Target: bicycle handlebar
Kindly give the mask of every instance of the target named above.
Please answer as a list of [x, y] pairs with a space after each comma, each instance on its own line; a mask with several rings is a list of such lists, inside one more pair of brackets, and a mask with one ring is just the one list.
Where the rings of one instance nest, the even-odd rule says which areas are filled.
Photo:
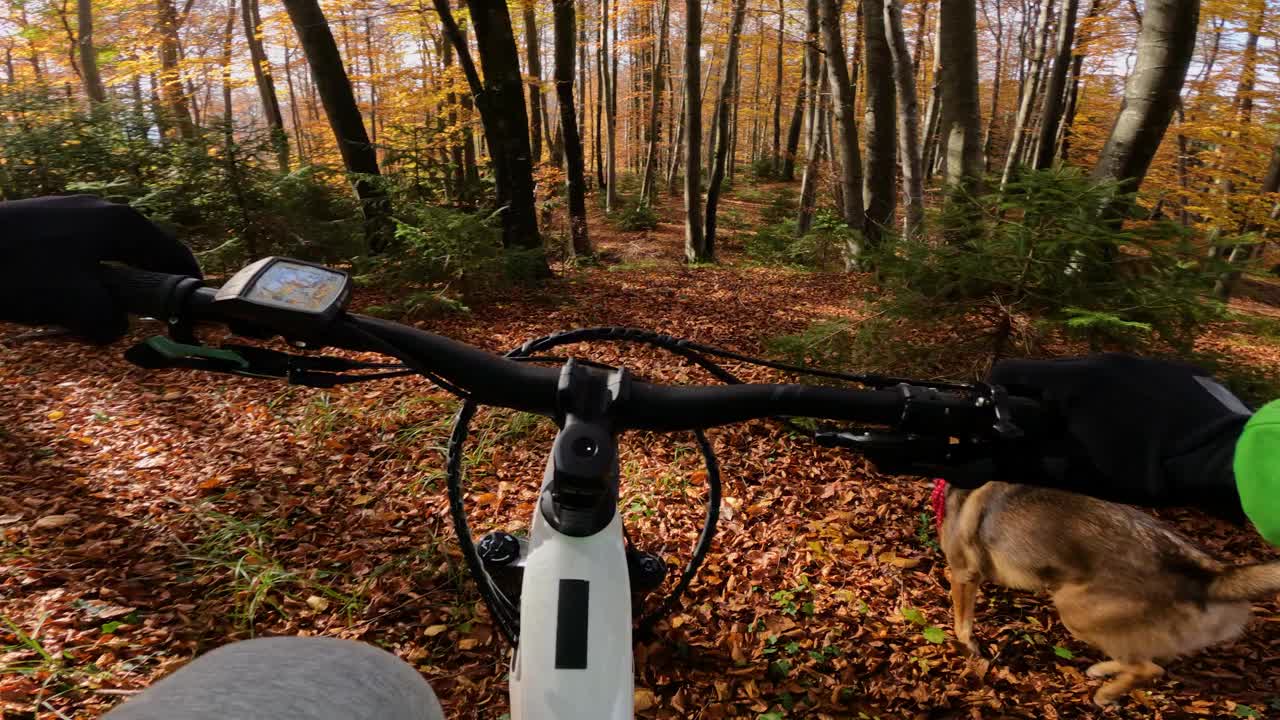
[[[757, 418], [780, 416], [808, 417], [882, 425], [896, 425], [913, 411], [914, 431], [942, 436], [961, 435], [990, 428], [996, 419], [993, 408], [968, 397], [937, 392], [925, 387], [878, 389], [853, 389], [795, 384], [753, 384], [701, 386], [669, 386], [635, 381], [630, 384], [629, 393], [612, 405], [610, 415], [616, 428], [669, 431], [705, 428]], [[427, 370], [466, 390], [476, 402], [544, 415], [556, 415], [560, 370], [511, 360], [458, 341], [401, 324], [357, 314], [343, 314], [317, 339], [332, 347], [394, 355], [418, 370]], [[103, 265], [103, 279], [112, 295], [131, 313], [175, 321], [254, 322], [253, 317], [229, 316], [214, 304], [215, 290], [201, 286], [194, 278], [144, 271], [117, 265]], [[1007, 404], [1013, 424], [1026, 430], [1040, 426], [1040, 405], [1031, 399], [1010, 397]]]

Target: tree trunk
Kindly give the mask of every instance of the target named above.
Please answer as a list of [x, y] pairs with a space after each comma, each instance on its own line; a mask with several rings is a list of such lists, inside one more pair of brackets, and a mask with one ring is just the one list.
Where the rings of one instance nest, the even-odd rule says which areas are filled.
[[932, 176], [936, 163], [939, 145], [941, 141], [939, 130], [942, 85], [941, 84], [942, 29], [940, 25], [941, 11], [939, 11], [939, 27], [935, 34], [933, 50], [932, 75], [932, 85], [926, 107], [923, 134], [922, 171], [928, 176]]
[[97, 52], [93, 40], [93, 21], [91, 0], [77, 0], [78, 30], [78, 42], [83, 81], [86, 93], [92, 105], [100, 104], [106, 102], [106, 91], [101, 78], [97, 61]]
[[807, 86], [806, 93], [808, 103], [805, 113], [805, 132], [806, 156], [812, 155], [808, 148], [819, 141], [821, 137], [817, 132], [818, 121], [817, 115], [821, 107], [821, 84], [826, 75], [825, 60], [820, 49], [821, 39], [820, 5], [819, 0], [806, 0], [805, 65], [806, 69], [805, 82]]
[[176, 126], [179, 137], [185, 140], [193, 140], [196, 135], [196, 128], [193, 122], [178, 63], [177, 14], [172, 0], [156, 0], [157, 28], [160, 38], [160, 57], [159, 92], [170, 120]]
[[[1241, 54], [1241, 69], [1233, 102], [1237, 125], [1242, 127], [1251, 124], [1257, 60], [1257, 45], [1264, 24], [1266, 5], [1265, 0], [1252, 0], [1253, 10], [1248, 21], [1246, 41]], [[1252, 254], [1252, 244], [1219, 247], [1216, 243], [1222, 232], [1220, 219], [1209, 234], [1215, 242], [1210, 252], [1211, 257], [1227, 257], [1228, 264], [1237, 265], [1248, 260]], [[1227, 272], [1216, 284], [1214, 294], [1224, 301], [1229, 295], [1239, 274], [1238, 269]], [[1228, 174], [1218, 180], [1219, 192], [1225, 196], [1233, 195], [1235, 188], [1234, 178]], [[1221, 162], [1224, 168], [1235, 166], [1237, 150], [1229, 146], [1221, 151]], [[1229, 131], [1227, 135], [1234, 138], [1239, 135], [1239, 131]], [[1243, 232], [1246, 226], [1240, 223], [1237, 232]]]
[[[1082, 33], [1077, 36], [1075, 52], [1073, 54], [1070, 84], [1067, 91], [1066, 103], [1057, 141], [1057, 158], [1064, 164], [1068, 161], [1073, 127], [1077, 111], [1084, 58], [1083, 44], [1089, 39]], [[1085, 19], [1086, 24], [1100, 13], [1104, 4], [1103, 0], [1091, 0]], [[1180, 159], [1185, 162], [1185, 153], [1180, 153]]]
[[[815, 95], [811, 104], [817, 109], [813, 114], [814, 127], [812, 141], [808, 143], [806, 162], [802, 181], [797, 220], [797, 236], [804, 236], [811, 228], [822, 156], [821, 152], [822, 144], [819, 140], [824, 132], [826, 113], [822, 111], [820, 97]], [[815, 68], [816, 73], [825, 74], [822, 60]]]
[[1044, 58], [1046, 54], [1047, 37], [1050, 17], [1052, 13], [1054, 0], [1042, 0], [1038, 12], [1038, 17], [1030, 65], [1023, 82], [1018, 113], [1005, 162], [1001, 180], [1001, 189], [1012, 180], [1026, 143], [1027, 133], [1038, 91]]
[[864, 215], [862, 188], [862, 161], [859, 148], [855, 101], [856, 91], [856, 79], [851, 79], [841, 28], [842, 15], [839, 0], [821, 0], [819, 11], [820, 29], [826, 59], [827, 77], [833, 108], [837, 135], [835, 146], [840, 166], [839, 186], [843, 206], [842, 219], [850, 228], [860, 228]]
[[227, 13], [222, 40], [222, 58], [221, 79], [222, 83], [224, 146], [229, 156], [234, 142], [234, 118], [232, 100], [232, 49], [233, 33], [237, 18], [236, 0], [229, 0], [227, 7]]
[[682, 94], [680, 110], [678, 117], [667, 176], [668, 191], [672, 194], [678, 193], [678, 186], [680, 162], [684, 151], [685, 124], [687, 113], [687, 94]]
[[[1126, 84], [1125, 95], [1119, 113], [1092, 173], [1094, 179], [1115, 181], [1120, 184], [1122, 193], [1136, 192], [1141, 184], [1176, 108], [1195, 46], [1195, 38], [1199, 15], [1199, 0], [1148, 0], [1139, 39], [1136, 65]], [[1108, 214], [1118, 213], [1123, 207], [1114, 204], [1106, 209]]]
[[300, 107], [295, 91], [295, 87], [292, 75], [291, 58], [292, 50], [286, 40], [283, 55], [285, 76], [293, 129], [298, 150], [299, 163], [305, 166], [308, 161], [308, 151], [302, 123]]
[[728, 156], [732, 139], [730, 131], [730, 116], [734, 106], [733, 100], [737, 81], [740, 38], [745, 16], [746, 0], [735, 0], [730, 28], [724, 76], [715, 110], [715, 117], [718, 124], [718, 138], [715, 148], [714, 162], [707, 193], [704, 250], [699, 259], [704, 262], [714, 261], [715, 251], [716, 216], [720, 191], [725, 177]]
[[[1268, 238], [1266, 231], [1262, 229], [1259, 242], [1236, 245], [1232, 248], [1227, 260], [1229, 268], [1216, 281], [1213, 292], [1216, 297], [1225, 302], [1231, 297], [1242, 274], [1240, 265], [1247, 261], [1264, 248]], [[1267, 173], [1262, 182], [1259, 191], [1260, 196], [1280, 192], [1280, 138], [1273, 144]], [[1280, 203], [1275, 203], [1268, 217], [1273, 222], [1280, 218]], [[1249, 229], [1257, 231], [1259, 227], [1255, 226]]]
[[661, 110], [662, 91], [661, 86], [663, 61], [667, 52], [668, 23], [669, 19], [669, 0], [662, 0], [660, 14], [660, 24], [658, 30], [658, 44], [656, 60], [653, 68], [648, 127], [648, 140], [644, 163], [641, 190], [641, 202], [652, 202], [655, 191], [655, 180], [658, 161], [658, 143], [660, 131], [659, 125]]
[[[536, 166], [541, 162], [544, 131], [542, 121], [545, 111], [541, 88], [541, 65], [539, 41], [534, 4], [533, 0], [523, 0], [523, 17], [526, 43], [527, 73], [530, 77], [529, 83], [531, 156], [533, 165]], [[572, 58], [569, 63], [572, 67]]]
[[265, 117], [276, 154], [278, 167], [283, 174], [289, 172], [290, 164], [290, 156], [283, 118], [274, 84], [268, 59], [261, 39], [262, 25], [259, 11], [258, 0], [243, 0], [241, 9], [245, 32], [255, 78]]
[[375, 65], [375, 55], [372, 40], [372, 16], [366, 15], [364, 19], [365, 39], [365, 53], [367, 64], [367, 83], [369, 95], [370, 115], [369, 126], [372, 144], [376, 154], [378, 145], [378, 136], [380, 124], [378, 110], [378, 95], [375, 80], [377, 73], [377, 69]]
[[584, 155], [575, 112], [573, 95], [576, 23], [575, 0], [554, 0], [554, 72], [567, 172], [567, 188], [572, 245], [575, 255], [588, 255], [593, 252], [588, 235]]
[[[823, 110], [826, 115], [824, 122], [826, 132], [822, 135], [824, 144], [822, 152], [825, 157], [834, 158], [837, 154], [837, 145], [834, 128], [836, 124], [835, 114], [831, 106], [831, 95], [828, 94]], [[835, 181], [833, 185], [833, 195], [837, 216], [842, 218], [846, 216], [845, 194], [839, 181]], [[846, 257], [846, 269], [852, 271], [858, 267], [858, 253], [861, 249], [856, 246], [850, 246], [851, 253]], [[833, 175], [838, 178], [843, 168], [836, 167], [833, 159]]]
[[701, 0], [686, 0], [686, 31], [684, 61], [685, 85], [685, 163], [686, 169], [684, 187], [686, 219], [685, 248], [686, 260], [691, 263], [709, 261], [702, 223], [701, 205], [700, 146], [702, 135], [701, 123], [702, 105], [700, 84], [701, 80]]
[[945, 183], [947, 193], [946, 204], [955, 212], [947, 212], [950, 226], [944, 229], [949, 242], [963, 242], [968, 240], [976, 230], [978, 208], [975, 201], [982, 191], [981, 126], [979, 106], [976, 28], [976, 12], [973, 0], [941, 0], [939, 24], [941, 60], [941, 106], [939, 136], [947, 157]]
[[390, 200], [376, 179], [380, 174], [376, 156], [363, 123], [346, 70], [329, 26], [316, 0], [284, 0], [284, 4], [306, 55], [321, 102], [363, 210], [366, 236], [371, 253], [380, 253], [389, 245], [393, 231]]
[[1063, 0], [1058, 25], [1056, 53], [1045, 90], [1040, 130], [1033, 167], [1039, 171], [1050, 167], [1056, 154], [1056, 143], [1059, 125], [1061, 119], [1067, 78], [1072, 59], [1078, 0]]
[[779, 179], [788, 182], [794, 181], [794, 177], [796, 156], [799, 150], [799, 144], [805, 113], [807, 92], [809, 83], [808, 76], [814, 71], [809, 68], [809, 55], [806, 51], [802, 66], [802, 72], [796, 99], [788, 129], [786, 145]]
[[[447, 141], [448, 151], [448, 167], [449, 183], [453, 188], [453, 195], [455, 202], [464, 203], [469, 201], [469, 189], [465, 167], [463, 141], [450, 137]], [[455, 92], [449, 91], [445, 98], [445, 103], [448, 108], [448, 123], [450, 127], [459, 127], [461, 116], [459, 111], [460, 99]], [[453, 44], [446, 39], [440, 45], [440, 61], [445, 74], [454, 65]]]
[[993, 138], [993, 134], [999, 114], [999, 104], [1003, 79], [1005, 54], [1003, 14], [1002, 7], [1003, 3], [999, 0], [994, 1], [996, 21], [992, 23], [987, 13], [986, 0], [983, 0], [982, 11], [989, 29], [994, 24], [995, 60], [992, 93], [989, 116], [983, 138], [982, 147], [982, 152], [984, 171], [989, 167]]
[[168, 117], [168, 113], [160, 96], [160, 84], [156, 72], [148, 74], [148, 92], [152, 115], [155, 121], [158, 137], [161, 145], [166, 144], [170, 137], [172, 130]]
[[604, 166], [605, 206], [606, 213], [612, 213], [617, 206], [616, 173], [616, 69], [611, 69], [611, 55], [609, 39], [610, 31], [609, 21], [610, 17], [609, 0], [600, 0], [601, 23], [600, 32], [600, 45], [602, 76], [604, 80], [603, 86], [605, 119]]
[[[714, 158], [714, 151], [719, 126], [716, 117], [715, 106], [713, 102], [713, 115], [712, 120], [706, 128], [707, 136], [704, 146], [707, 150], [705, 157], [706, 164], [705, 175], [709, 178], [713, 170]], [[703, 80], [703, 102], [706, 103], [706, 93], [710, 91], [713, 86], [718, 87], [723, 78], [715, 78], [719, 70], [717, 63], [720, 59], [713, 55], [712, 64]]]
[[[757, 11], [756, 56], [753, 66], [754, 83], [753, 100], [751, 112], [751, 147], [749, 156], [751, 164], [757, 160], [759, 147], [759, 132], [761, 81], [761, 67], [763, 59], [763, 24], [760, 18], [763, 12]], [[730, 154], [729, 177], [733, 179], [736, 169], [740, 124], [742, 72], [740, 67], [737, 74], [734, 100], [733, 133], [733, 143]], [[761, 11], [763, 5], [761, 0]]]
[[247, 199], [243, 190], [242, 172], [237, 157], [237, 148], [234, 137], [231, 72], [232, 60], [232, 41], [237, 18], [237, 12], [235, 0], [228, 1], [226, 20], [223, 29], [221, 55], [221, 77], [223, 108], [224, 162], [226, 173], [226, 183], [236, 201], [240, 214], [241, 226], [236, 233], [244, 239], [245, 251], [249, 258], [256, 258], [261, 254], [256, 241], [257, 233], [252, 226]]
[[772, 142], [771, 146], [773, 168], [775, 173], [780, 172], [782, 165], [782, 150], [780, 146], [781, 114], [783, 90], [783, 56], [785, 21], [786, 15], [785, 0], [779, 0], [778, 7], [778, 25], [775, 70], [774, 105], [772, 123]]
[[587, 75], [588, 68], [587, 53], [586, 13], [578, 21], [577, 29], [578, 65], [578, 120], [579, 136], [585, 148], [585, 139], [583, 138], [587, 125], [588, 86]]
[[862, 0], [861, 5], [866, 66], [869, 70], [866, 83], [866, 164], [864, 176], [865, 214], [863, 233], [868, 245], [877, 246], [883, 229], [892, 223], [896, 201], [896, 92], [892, 75], [892, 56], [885, 33], [884, 14], [884, 0]]
[[494, 171], [496, 203], [502, 214], [504, 247], [539, 250], [542, 246], [537, 223], [528, 123], [524, 98], [524, 82], [520, 74], [519, 58], [507, 5], [479, 0], [467, 0], [484, 76], [481, 82], [465, 41], [449, 8], [447, 0], [433, 0], [448, 39], [452, 42], [471, 89], [475, 104], [479, 111]]
[[898, 121], [898, 130], [905, 212], [904, 227], [906, 237], [917, 238], [923, 232], [924, 216], [924, 196], [919, 137], [918, 101], [911, 59], [901, 21], [901, 11], [897, 0], [885, 0], [885, 29], [889, 38], [893, 59], [893, 71], [899, 106]]

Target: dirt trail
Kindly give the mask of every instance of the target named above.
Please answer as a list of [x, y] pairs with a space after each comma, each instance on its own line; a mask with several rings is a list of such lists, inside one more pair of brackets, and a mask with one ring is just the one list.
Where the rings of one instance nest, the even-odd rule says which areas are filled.
[[[413, 663], [434, 685], [454, 718], [498, 718], [506, 711], [504, 651], [461, 570], [443, 495], [441, 454], [455, 402], [423, 381], [407, 380], [322, 391], [184, 372], [142, 372], [120, 359], [123, 343], [104, 350], [52, 340], [0, 346], [0, 703], [18, 716], [90, 717], [204, 650], [252, 634], [316, 633], [374, 641]], [[1044, 599], [991, 588], [978, 606], [978, 635], [994, 661], [970, 664], [926, 627], [950, 628], [945, 578], [925, 517], [928, 483], [881, 478], [860, 458], [819, 449], [764, 422], [710, 432], [725, 476], [721, 533], [685, 603], [636, 654], [641, 718], [1094, 717], [1083, 670], [1096, 655], [1069, 637]], [[541, 290], [516, 292], [424, 326], [498, 350], [566, 327], [613, 324], [644, 327], [748, 352], [763, 352], [768, 339], [828, 316], [861, 317], [865, 278], [735, 265], [734, 240], [727, 242], [729, 265], [690, 269], [680, 264], [683, 241], [677, 202], [662, 206], [660, 227], [644, 234], [619, 233], [597, 217], [593, 234], [611, 262], [566, 273]], [[1243, 640], [1169, 665], [1169, 676], [1110, 717], [1228, 717], [1241, 703], [1261, 712], [1280, 704], [1280, 630], [1276, 603], [1264, 603]], [[633, 539], [681, 565], [700, 527], [704, 479], [691, 437], [640, 434], [625, 439], [621, 463], [628, 482], [621, 506]], [[477, 419], [469, 481], [474, 529], [520, 528], [526, 520], [553, 428], [525, 417], [490, 411]], [[1186, 514], [1175, 518], [1224, 560], [1262, 559], [1275, 555], [1252, 535]], [[669, 382], [706, 382], [700, 372], [656, 354], [604, 347], [590, 355]], [[749, 233], [761, 205], [731, 197], [725, 205], [743, 213]]]

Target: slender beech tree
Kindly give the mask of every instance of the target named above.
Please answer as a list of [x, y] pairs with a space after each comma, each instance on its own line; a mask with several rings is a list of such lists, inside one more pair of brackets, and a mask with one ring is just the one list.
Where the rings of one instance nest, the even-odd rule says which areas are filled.
[[1046, 169], [1050, 167], [1056, 154], [1059, 124], [1062, 118], [1065, 91], [1073, 53], [1078, 0], [1063, 0], [1059, 18], [1055, 51], [1053, 62], [1045, 88], [1041, 121], [1033, 165], [1034, 169]]
[[380, 173], [374, 148], [370, 141], [336, 42], [317, 0], [284, 0], [284, 4], [312, 71], [313, 80], [343, 160], [361, 204], [365, 222], [365, 235], [371, 253], [381, 253], [392, 240], [391, 203], [378, 179]]
[[701, 68], [701, 0], [686, 0], [686, 32], [684, 57], [685, 91], [685, 163], [684, 186], [686, 221], [685, 254], [689, 263], [702, 262], [710, 260], [703, 230], [701, 207], [702, 203], [700, 170], [701, 166], [700, 147], [702, 134]]
[[982, 191], [981, 126], [978, 91], [978, 73], [975, 0], [940, 0], [939, 31], [941, 102], [939, 125], [940, 147], [947, 155], [945, 180], [948, 226], [943, 229], [949, 242], [966, 242], [976, 230], [978, 209], [975, 201]]
[[826, 57], [827, 79], [834, 113], [836, 137], [835, 147], [840, 165], [839, 186], [841, 197], [844, 222], [855, 229], [861, 226], [864, 214], [862, 188], [862, 161], [859, 148], [855, 98], [856, 92], [856, 79], [851, 79], [841, 28], [842, 17], [839, 0], [821, 0], [819, 10], [820, 32]]
[[544, 131], [542, 119], [546, 115], [541, 88], [541, 61], [538, 32], [534, 0], [523, 0], [522, 7], [525, 36], [530, 112], [529, 116], [531, 156], [533, 165], [536, 166], [541, 162]]
[[[1064, 163], [1068, 161], [1073, 128], [1077, 112], [1085, 55], [1084, 47], [1090, 40], [1088, 33], [1094, 19], [1098, 16], [1105, 6], [1104, 0], [1091, 0], [1081, 31], [1077, 35], [1076, 48], [1073, 54], [1071, 80], [1066, 95], [1065, 107], [1057, 141], [1058, 148], [1057, 152], [1060, 162]], [[1179, 154], [1180, 167], [1185, 170], [1187, 155], [1184, 148]], [[1185, 146], [1185, 137], [1179, 135], [1180, 146]]]
[[1041, 0], [1038, 10], [1036, 30], [1032, 38], [1033, 46], [1028, 68], [1021, 87], [1019, 107], [1001, 179], [1002, 188], [1012, 179], [1022, 155], [1026, 142], [1039, 87], [1050, 25], [1049, 21], [1053, 11], [1054, 0]]
[[907, 237], [917, 237], [922, 233], [924, 220], [924, 201], [923, 178], [919, 140], [919, 126], [918, 103], [912, 62], [902, 25], [901, 10], [897, 0], [884, 0], [884, 21], [893, 60], [893, 73], [899, 106], [898, 119], [898, 139], [902, 173], [903, 192], [905, 209], [904, 230]]
[[715, 255], [716, 216], [720, 192], [725, 176], [729, 151], [732, 140], [730, 129], [730, 120], [738, 73], [740, 38], [745, 16], [746, 0], [734, 0], [728, 43], [724, 77], [721, 85], [714, 116], [718, 125], [717, 140], [715, 147], [713, 168], [709, 181], [706, 205], [706, 220], [703, 252], [700, 261], [714, 261]]
[[156, 0], [156, 29], [159, 35], [160, 72], [157, 80], [166, 118], [176, 126], [179, 137], [184, 140], [195, 140], [196, 130], [179, 66], [178, 16], [172, 0]]
[[[807, 149], [806, 163], [802, 179], [797, 222], [797, 236], [804, 236], [811, 227], [817, 192], [817, 187], [821, 166], [823, 143], [821, 139], [826, 133], [825, 127], [826, 115], [822, 107], [821, 96], [814, 93], [811, 104], [815, 110], [812, 114], [813, 130]], [[826, 71], [821, 59], [815, 67], [815, 72], [822, 76]]]
[[781, 117], [783, 93], [783, 56], [786, 13], [785, 0], [778, 0], [778, 20], [775, 66], [774, 96], [772, 122], [772, 140], [771, 147], [773, 168], [775, 173], [781, 172], [782, 150], [780, 146]]
[[91, 0], [77, 0], [78, 39], [77, 44], [79, 49], [83, 83], [91, 105], [98, 105], [106, 102], [106, 91], [100, 75], [97, 58], [97, 50], [94, 44], [94, 26]]
[[[1254, 253], [1263, 249], [1268, 238], [1263, 230], [1260, 234], [1260, 242], [1234, 245], [1227, 259], [1229, 268], [1217, 279], [1213, 292], [1215, 296], [1224, 301], [1230, 298], [1242, 274], [1240, 265], [1252, 258]], [[1260, 185], [1259, 193], [1264, 195], [1280, 192], [1280, 138], [1277, 138], [1271, 149], [1271, 156], [1267, 171]], [[1280, 220], [1280, 201], [1273, 205], [1268, 219], [1272, 221]], [[1242, 228], [1246, 231], [1257, 232], [1262, 229], [1255, 226]]]
[[652, 76], [647, 139], [642, 175], [641, 197], [644, 202], [652, 202], [655, 191], [655, 181], [658, 162], [658, 144], [660, 132], [660, 123], [662, 100], [662, 69], [667, 50], [669, 11], [669, 0], [661, 0], [660, 23], [658, 29], [658, 44]]
[[681, 104], [675, 125], [674, 136], [667, 175], [668, 192], [675, 195], [679, 190], [678, 183], [680, 178], [679, 173], [680, 164], [684, 153], [685, 124], [687, 113], [687, 93], [681, 92]]
[[262, 25], [259, 9], [258, 0], [242, 0], [241, 9], [243, 24], [257, 86], [264, 116], [267, 122], [272, 144], [280, 172], [287, 173], [290, 167], [290, 154], [287, 134], [270, 66], [262, 40]]
[[866, 147], [864, 179], [865, 212], [862, 230], [866, 241], [873, 246], [877, 245], [883, 230], [892, 223], [896, 202], [896, 179], [897, 157], [896, 124], [897, 120], [896, 93], [892, 72], [892, 56], [885, 32], [884, 15], [884, 0], [861, 0], [865, 60], [867, 68], [865, 118]]
[[934, 35], [934, 41], [932, 57], [932, 84], [926, 106], [922, 144], [922, 169], [926, 176], [932, 176], [937, 162], [940, 139], [939, 127], [941, 103], [942, 80], [941, 63], [942, 50], [940, 46], [944, 33], [939, 29]]
[[982, 141], [982, 151], [984, 170], [990, 166], [994, 130], [999, 118], [1000, 100], [1006, 61], [1005, 32], [1003, 13], [1003, 3], [998, 0], [994, 1], [995, 19], [993, 23], [988, 12], [987, 0], [982, 0], [981, 10], [987, 27], [991, 30], [994, 42], [995, 65], [992, 82], [992, 92], [988, 118]]
[[554, 52], [554, 73], [566, 164], [567, 187], [572, 247], [576, 255], [589, 255], [592, 251], [588, 233], [585, 195], [586, 191], [584, 155], [575, 111], [573, 94], [575, 53], [575, 35], [577, 31], [575, 0], [553, 0]]
[[[1093, 170], [1093, 178], [1118, 182], [1125, 193], [1137, 192], [1143, 181], [1177, 106], [1194, 49], [1200, 8], [1200, 0], [1147, 0], [1138, 39], [1136, 64], [1126, 83], [1123, 102]], [[1117, 216], [1123, 212], [1123, 206], [1118, 199], [1105, 209], [1107, 215]]]
[[484, 76], [481, 81], [468, 47], [453, 17], [447, 0], [433, 0], [446, 36], [453, 45], [479, 111], [495, 175], [495, 192], [498, 207], [502, 209], [503, 241], [505, 247], [540, 250], [542, 246], [537, 223], [528, 122], [524, 93], [525, 83], [520, 73], [519, 56], [506, 3], [492, 3], [485, 0], [467, 0]]
[[602, 87], [604, 98], [605, 127], [604, 146], [604, 168], [605, 204], [606, 212], [613, 212], [617, 205], [616, 178], [617, 174], [616, 129], [617, 120], [616, 89], [616, 61], [610, 49], [610, 7], [609, 0], [600, 0], [600, 39], [601, 73], [604, 80]]

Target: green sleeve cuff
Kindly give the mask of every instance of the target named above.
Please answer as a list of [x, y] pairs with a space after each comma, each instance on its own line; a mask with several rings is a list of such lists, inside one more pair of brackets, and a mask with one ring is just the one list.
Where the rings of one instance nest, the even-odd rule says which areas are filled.
[[1262, 536], [1273, 545], [1280, 546], [1280, 400], [1275, 400], [1264, 406], [1254, 414], [1245, 426], [1236, 444], [1233, 463], [1233, 470], [1243, 510]]

